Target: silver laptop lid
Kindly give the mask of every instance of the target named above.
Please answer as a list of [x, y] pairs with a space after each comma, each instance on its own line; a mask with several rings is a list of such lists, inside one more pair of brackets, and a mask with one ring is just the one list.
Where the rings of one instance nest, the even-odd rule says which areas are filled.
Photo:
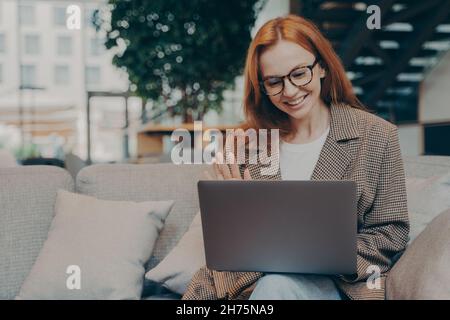
[[357, 228], [356, 183], [352, 181], [263, 181], [225, 180], [223, 181], [199, 181], [198, 186], [207, 268], [223, 271], [248, 271], [327, 274], [356, 274], [356, 240]]

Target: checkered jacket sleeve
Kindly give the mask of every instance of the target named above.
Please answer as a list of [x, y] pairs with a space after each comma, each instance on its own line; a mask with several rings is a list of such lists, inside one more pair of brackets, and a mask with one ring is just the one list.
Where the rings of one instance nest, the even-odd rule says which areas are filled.
[[406, 195], [405, 176], [396, 126], [390, 126], [390, 131], [381, 163], [379, 179], [378, 184], [376, 188], [377, 192], [373, 204], [372, 209], [364, 214], [364, 223], [359, 227], [357, 239], [357, 274], [350, 276], [342, 276], [343, 280], [349, 282], [357, 282], [368, 278], [373, 272], [370, 266], [378, 266], [382, 274], [389, 270], [393, 263], [392, 259], [398, 253], [404, 250], [408, 241], [409, 229], [409, 224]]

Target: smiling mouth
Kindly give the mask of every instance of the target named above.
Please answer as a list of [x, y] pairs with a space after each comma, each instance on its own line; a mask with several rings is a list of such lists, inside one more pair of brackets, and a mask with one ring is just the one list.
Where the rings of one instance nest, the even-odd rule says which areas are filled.
[[284, 103], [290, 106], [295, 106], [301, 104], [306, 98], [309, 94], [309, 93], [297, 99], [289, 101], [287, 101]]

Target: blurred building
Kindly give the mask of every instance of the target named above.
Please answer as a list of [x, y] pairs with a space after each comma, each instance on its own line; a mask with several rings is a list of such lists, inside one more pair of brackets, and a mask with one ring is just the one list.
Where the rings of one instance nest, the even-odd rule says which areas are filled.
[[[113, 66], [111, 60], [114, 53], [106, 50], [103, 45], [103, 34], [95, 30], [92, 20], [95, 10], [104, 8], [106, 1], [102, 0], [1, 0], [0, 5], [0, 127], [0, 145], [2, 130], [6, 134], [15, 133], [14, 139], [8, 139], [15, 147], [19, 144], [37, 144], [44, 156], [61, 157], [61, 146], [64, 146], [64, 152], [71, 151], [83, 158], [87, 159], [87, 117], [86, 113], [87, 99], [87, 92], [93, 92], [99, 95], [90, 99], [91, 147], [91, 158], [95, 161], [121, 161], [127, 153], [132, 155], [136, 147], [135, 134], [141, 123], [142, 100], [130, 97], [127, 107], [123, 98], [107, 96], [111, 94], [127, 92], [128, 86], [127, 75]], [[242, 77], [237, 77], [236, 82], [236, 90], [225, 92], [224, 111], [220, 116], [213, 111], [206, 115], [204, 121], [211, 125], [223, 123], [230, 124], [243, 120], [242, 106], [243, 86]], [[271, 18], [289, 12], [289, 0], [276, 1], [270, 0], [258, 19], [257, 26]], [[69, 5], [75, 5], [80, 8], [81, 18], [81, 28], [77, 30], [68, 30], [66, 23], [69, 16], [66, 10]], [[179, 119], [161, 119], [163, 123], [176, 124]], [[127, 146], [128, 150], [124, 150], [123, 137], [127, 133]], [[125, 124], [125, 110], [128, 120]], [[11, 126], [21, 130], [12, 130]]]
[[[103, 47], [103, 34], [96, 31], [92, 23], [93, 13], [105, 6], [107, 0], [0, 0], [0, 145], [14, 146], [32, 143], [37, 144], [44, 156], [61, 157], [70, 150], [85, 160], [88, 156], [87, 129], [87, 103], [88, 91], [94, 96], [90, 99], [90, 156], [93, 161], [120, 161], [134, 154], [136, 147], [136, 134], [142, 123], [142, 101], [137, 97], [123, 98], [129, 87], [127, 75], [113, 66], [111, 60], [114, 54]], [[450, 91], [450, 2], [443, 0], [417, 1], [407, 0], [377, 1], [382, 7], [382, 29], [370, 30], [366, 28], [367, 8], [375, 1], [363, 0], [267, 0], [266, 5], [259, 15], [252, 33], [269, 19], [289, 13], [299, 14], [313, 20], [331, 42], [343, 61], [358, 97], [382, 117], [398, 125], [403, 155], [434, 154], [450, 154], [450, 146], [446, 141], [450, 136], [450, 112], [448, 106]], [[205, 124], [235, 124], [242, 119], [243, 77], [237, 77], [235, 90], [226, 92], [222, 115], [211, 111], [204, 118]], [[71, 30], [65, 25], [69, 16], [66, 10], [70, 4], [80, 9], [82, 27], [78, 30]], [[164, 124], [178, 124], [180, 119], [158, 119]]]
[[[25, 143], [33, 142], [42, 146], [45, 154], [45, 144], [52, 146], [58, 138], [68, 148], [73, 147], [73, 151], [85, 158], [86, 132], [86, 91], [125, 91], [128, 87], [127, 77], [112, 66], [111, 61], [112, 53], [104, 49], [102, 35], [96, 32], [91, 21], [95, 10], [102, 6], [105, 1], [48, 1], [2, 0], [0, 4], [0, 122], [4, 125], [23, 125], [23, 138]], [[119, 119], [123, 119], [122, 102], [116, 101], [103, 101], [93, 105], [93, 139], [100, 138], [95, 135], [102, 134], [97, 121], [101, 120], [103, 128], [115, 128], [119, 127], [113, 113], [121, 114]], [[69, 30], [66, 25], [68, 15], [66, 11], [68, 5], [75, 5], [80, 8], [81, 18], [81, 28], [77, 30]], [[111, 156], [108, 151], [96, 150], [99, 158]], [[107, 112], [102, 112], [107, 107]]]

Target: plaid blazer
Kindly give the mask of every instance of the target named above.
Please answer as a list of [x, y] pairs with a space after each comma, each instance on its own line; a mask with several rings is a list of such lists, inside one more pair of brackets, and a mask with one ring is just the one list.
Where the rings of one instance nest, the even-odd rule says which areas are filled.
[[[358, 225], [357, 244], [357, 274], [353, 275], [332, 277], [339, 289], [350, 299], [385, 299], [385, 280], [396, 256], [404, 250], [408, 241], [409, 225], [404, 171], [396, 126], [368, 112], [353, 108], [345, 104], [331, 104], [330, 109], [331, 116], [330, 125], [330, 132], [321, 151], [319, 158], [310, 180], [354, 180], [357, 185], [357, 221]], [[264, 274], [259, 272], [220, 272], [203, 267], [194, 276], [182, 299], [248, 299], [257, 281]], [[281, 180], [279, 165], [269, 176], [261, 174], [262, 163], [247, 164], [253, 179]], [[372, 265], [378, 266], [381, 273], [378, 286], [367, 286], [367, 280], [373, 273]]]

